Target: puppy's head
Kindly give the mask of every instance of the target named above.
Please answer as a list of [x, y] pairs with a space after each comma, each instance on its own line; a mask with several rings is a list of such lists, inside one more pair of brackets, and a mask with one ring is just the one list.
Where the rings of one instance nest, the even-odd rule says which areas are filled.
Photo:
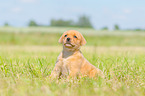
[[86, 41], [82, 35], [82, 34], [77, 31], [73, 30], [69, 30], [69, 31], [64, 32], [62, 36], [60, 37], [59, 42], [60, 43], [62, 43], [65, 48], [73, 49], [77, 49], [78, 48], [81, 46], [86, 44]]

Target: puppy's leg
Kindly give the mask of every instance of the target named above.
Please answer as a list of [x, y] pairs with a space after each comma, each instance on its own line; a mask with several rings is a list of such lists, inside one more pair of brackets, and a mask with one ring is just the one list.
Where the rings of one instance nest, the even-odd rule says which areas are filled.
[[53, 79], [57, 78], [58, 80], [60, 78], [62, 69], [61, 66], [62, 66], [62, 62], [61, 61], [57, 61], [53, 70], [51, 73], [51, 75], [49, 77]]
[[79, 69], [71, 69], [69, 72], [68, 80], [70, 78], [76, 79], [79, 75]]
[[105, 77], [103, 73], [100, 69], [96, 68], [92, 70], [91, 69], [89, 76], [91, 79], [92, 77], [95, 78], [97, 76], [99, 76], [103, 78]]

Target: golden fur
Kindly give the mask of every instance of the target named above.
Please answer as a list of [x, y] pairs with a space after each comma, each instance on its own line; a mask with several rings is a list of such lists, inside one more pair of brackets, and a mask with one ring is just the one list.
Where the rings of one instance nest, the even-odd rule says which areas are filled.
[[82, 35], [82, 34], [74, 30], [69, 30], [69, 31], [62, 33], [64, 34], [60, 37], [59, 42], [59, 43], [63, 44], [63, 50], [58, 57], [56, 62], [55, 67], [52, 72], [50, 76], [52, 78], [59, 78], [64, 77], [71, 78], [69, 77], [75, 78], [79, 76], [86, 76], [90, 77], [90, 78], [99, 76], [104, 77], [104, 76], [101, 70], [97, 68], [91, 64], [85, 59], [80, 50], [80, 46], [85, 45], [86, 43], [86, 41]]

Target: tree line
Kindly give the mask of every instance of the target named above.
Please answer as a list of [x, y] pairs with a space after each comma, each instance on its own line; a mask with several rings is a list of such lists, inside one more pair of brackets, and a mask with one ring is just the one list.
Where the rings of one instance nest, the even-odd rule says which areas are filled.
[[[51, 19], [50, 24], [49, 26], [53, 26], [64, 27], [78, 27], [89, 28], [93, 28], [92, 24], [89, 17], [84, 15], [79, 17], [77, 22], [75, 22], [72, 20], [65, 20], [61, 19], [55, 20], [57, 19]], [[31, 26], [29, 27], [34, 26], [47, 26], [45, 25], [41, 25], [37, 24], [34, 20], [30, 20], [30, 23], [29, 21], [28, 26]]]
[[[89, 17], [84, 15], [83, 15], [79, 17], [77, 22], [75, 22], [72, 20], [65, 20], [61, 19], [55, 20], [57, 19], [51, 19], [50, 24], [49, 26], [64, 27], [73, 27], [88, 28], [93, 28], [92, 24]], [[47, 26], [45, 25], [41, 25], [37, 24], [34, 20], [30, 20], [30, 22], [28, 24], [29, 27], [42, 26]], [[114, 26], [114, 30], [120, 30], [119, 25], [115, 24]], [[101, 30], [109, 30], [109, 28], [108, 27], [105, 27], [101, 28]]]
[[[50, 25], [42, 25], [38, 24], [35, 20], [31, 20], [29, 21], [27, 26], [30, 27], [45, 26], [49, 26], [64, 27], [73, 27], [88, 28], [93, 28], [93, 26], [90, 20], [89, 16], [83, 15], [81, 16], [80, 16], [76, 22], [72, 20], [68, 20], [58, 19], [51, 19], [50, 21]], [[116, 30], [121, 30], [118, 24], [115, 24], [113, 29]], [[128, 30], [143, 31], [145, 30], [138, 28], [136, 29], [125, 29]], [[106, 26], [104, 27], [102, 27], [101, 30], [108, 30], [110, 29]], [[5, 27], [10, 26], [7, 21], [6, 23], [5, 21], [4, 25]]]

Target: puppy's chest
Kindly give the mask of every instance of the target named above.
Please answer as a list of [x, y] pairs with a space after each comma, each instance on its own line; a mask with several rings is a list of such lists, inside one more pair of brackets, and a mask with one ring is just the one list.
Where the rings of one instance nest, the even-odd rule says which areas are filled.
[[62, 59], [62, 63], [63, 67], [70, 68], [74, 66], [75, 65], [77, 65], [78, 61], [77, 63], [78, 59], [76, 57], [72, 56], [73, 57], [63, 58]]
[[58, 59], [60, 59], [62, 63], [61, 63], [63, 67], [65, 67], [70, 68], [71, 66], [71, 68], [75, 66], [79, 66], [82, 60], [82, 55], [80, 54], [77, 54], [73, 55], [66, 57], [64, 55], [60, 55], [60, 58]]
[[70, 57], [68, 58], [62, 58], [62, 63], [63, 67], [65, 67], [70, 68], [75, 67], [80, 65], [82, 61], [82, 59], [77, 57]]
[[63, 66], [66, 67], [70, 66], [73, 61], [71, 58], [63, 58], [62, 61]]

